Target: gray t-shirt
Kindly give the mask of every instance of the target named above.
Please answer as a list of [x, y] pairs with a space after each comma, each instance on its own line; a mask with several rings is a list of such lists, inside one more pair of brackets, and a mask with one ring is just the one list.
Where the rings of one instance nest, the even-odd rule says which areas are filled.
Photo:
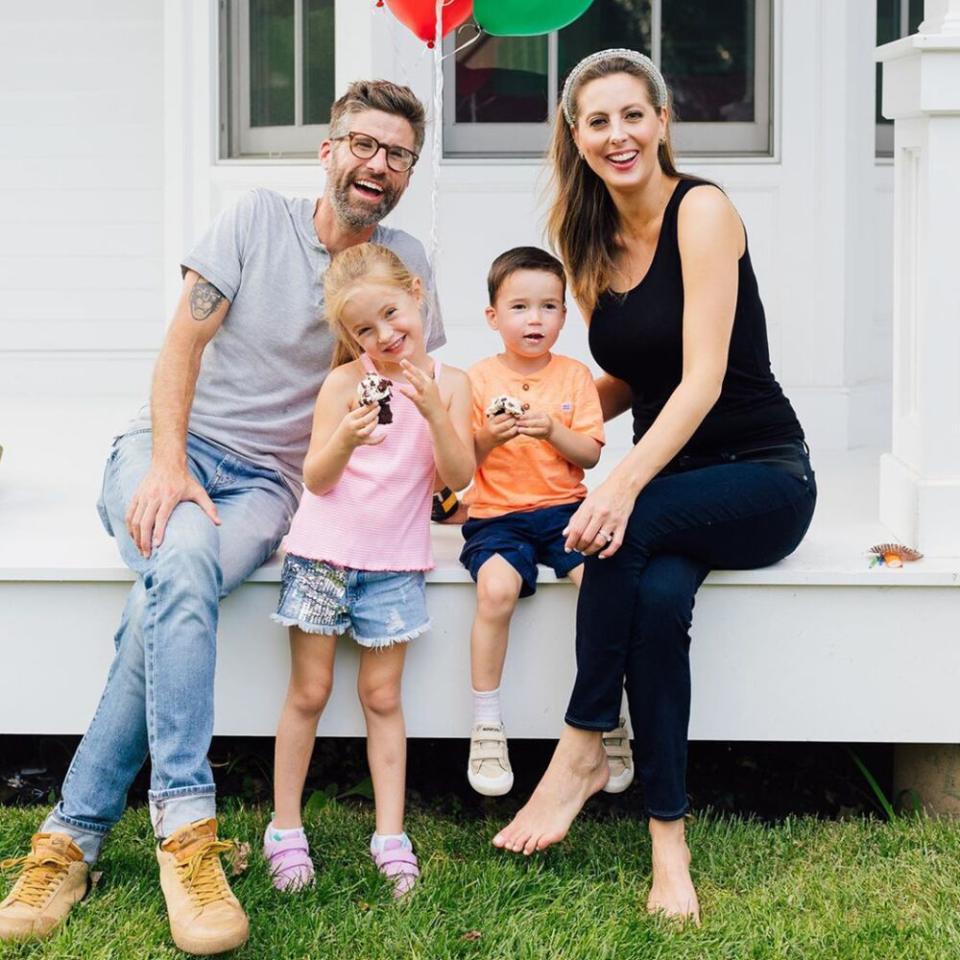
[[[323, 277], [331, 257], [316, 235], [313, 219], [315, 200], [289, 199], [267, 189], [256, 189], [220, 215], [182, 263], [214, 285], [232, 303], [221, 327], [204, 351], [188, 428], [190, 432], [224, 447], [258, 465], [279, 471], [299, 496], [302, 480], [302, 466], [309, 440], [316, 396], [330, 368], [333, 339], [324, 316]], [[427, 309], [425, 323], [428, 350], [439, 347], [446, 341], [430, 268], [422, 243], [403, 231], [377, 226], [370, 240], [392, 249], [425, 284]], [[150, 427], [149, 403], [143, 407], [129, 429]]]

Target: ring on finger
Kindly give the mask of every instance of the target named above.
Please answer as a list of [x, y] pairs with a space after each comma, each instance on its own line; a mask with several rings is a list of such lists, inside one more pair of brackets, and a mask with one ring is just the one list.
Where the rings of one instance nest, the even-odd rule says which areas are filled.
[[597, 538], [602, 538], [605, 542], [607, 546], [612, 542], [614, 538], [614, 534], [606, 531], [600, 530], [596, 535]]

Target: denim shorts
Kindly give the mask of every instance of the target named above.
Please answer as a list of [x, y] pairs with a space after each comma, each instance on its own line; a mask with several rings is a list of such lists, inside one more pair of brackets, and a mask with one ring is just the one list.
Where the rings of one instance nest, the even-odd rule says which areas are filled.
[[412, 639], [428, 630], [431, 626], [426, 607], [424, 572], [366, 571], [340, 567], [324, 562], [287, 553], [282, 569], [281, 592], [277, 611], [271, 618], [285, 626], [295, 626], [308, 633], [338, 636], [350, 632], [359, 645], [370, 648], [384, 647]]
[[476, 582], [481, 566], [494, 554], [500, 554], [522, 577], [520, 597], [535, 594], [539, 562], [551, 567], [558, 577], [564, 577], [584, 561], [583, 555], [575, 551], [565, 553], [563, 531], [580, 505], [580, 500], [572, 503], [486, 518], [470, 519], [463, 526], [462, 531], [465, 543], [459, 558]]

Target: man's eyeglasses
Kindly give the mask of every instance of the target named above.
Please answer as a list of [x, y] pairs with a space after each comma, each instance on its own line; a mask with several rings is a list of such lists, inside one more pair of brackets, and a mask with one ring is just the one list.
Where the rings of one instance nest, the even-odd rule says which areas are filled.
[[384, 149], [387, 165], [393, 172], [405, 172], [411, 169], [418, 159], [419, 155], [404, 147], [383, 143], [371, 136], [360, 132], [350, 132], [341, 137], [331, 138], [334, 142], [343, 140], [347, 140], [350, 151], [356, 158], [367, 160], [373, 158], [380, 149]]

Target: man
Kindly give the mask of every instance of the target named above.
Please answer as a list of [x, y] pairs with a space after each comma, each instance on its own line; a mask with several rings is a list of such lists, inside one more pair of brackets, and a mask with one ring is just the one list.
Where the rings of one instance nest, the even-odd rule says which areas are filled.
[[105, 470], [99, 513], [125, 561], [137, 574], [115, 640], [117, 651], [100, 704], [65, 778], [60, 801], [34, 837], [17, 882], [0, 907], [0, 940], [42, 937], [54, 930], [88, 889], [89, 867], [96, 861], [103, 840], [122, 814], [129, 786], [148, 754], [151, 761], [150, 813], [158, 840], [157, 855], [173, 940], [186, 953], [207, 954], [235, 948], [247, 940], [247, 918], [226, 881], [218, 856], [232, 845], [217, 839], [214, 784], [207, 757], [212, 731], [218, 603], [275, 551], [296, 507], [316, 396], [330, 363], [332, 340], [323, 317], [322, 278], [333, 254], [369, 239], [392, 248], [427, 283], [431, 349], [445, 342], [422, 244], [407, 234], [379, 226], [404, 193], [424, 138], [424, 108], [408, 88], [377, 80], [354, 83], [332, 107], [330, 133], [318, 152], [328, 180], [319, 201], [289, 200], [266, 190], [255, 191], [219, 218], [183, 262], [184, 288], [155, 367], [150, 403], [115, 442]]

